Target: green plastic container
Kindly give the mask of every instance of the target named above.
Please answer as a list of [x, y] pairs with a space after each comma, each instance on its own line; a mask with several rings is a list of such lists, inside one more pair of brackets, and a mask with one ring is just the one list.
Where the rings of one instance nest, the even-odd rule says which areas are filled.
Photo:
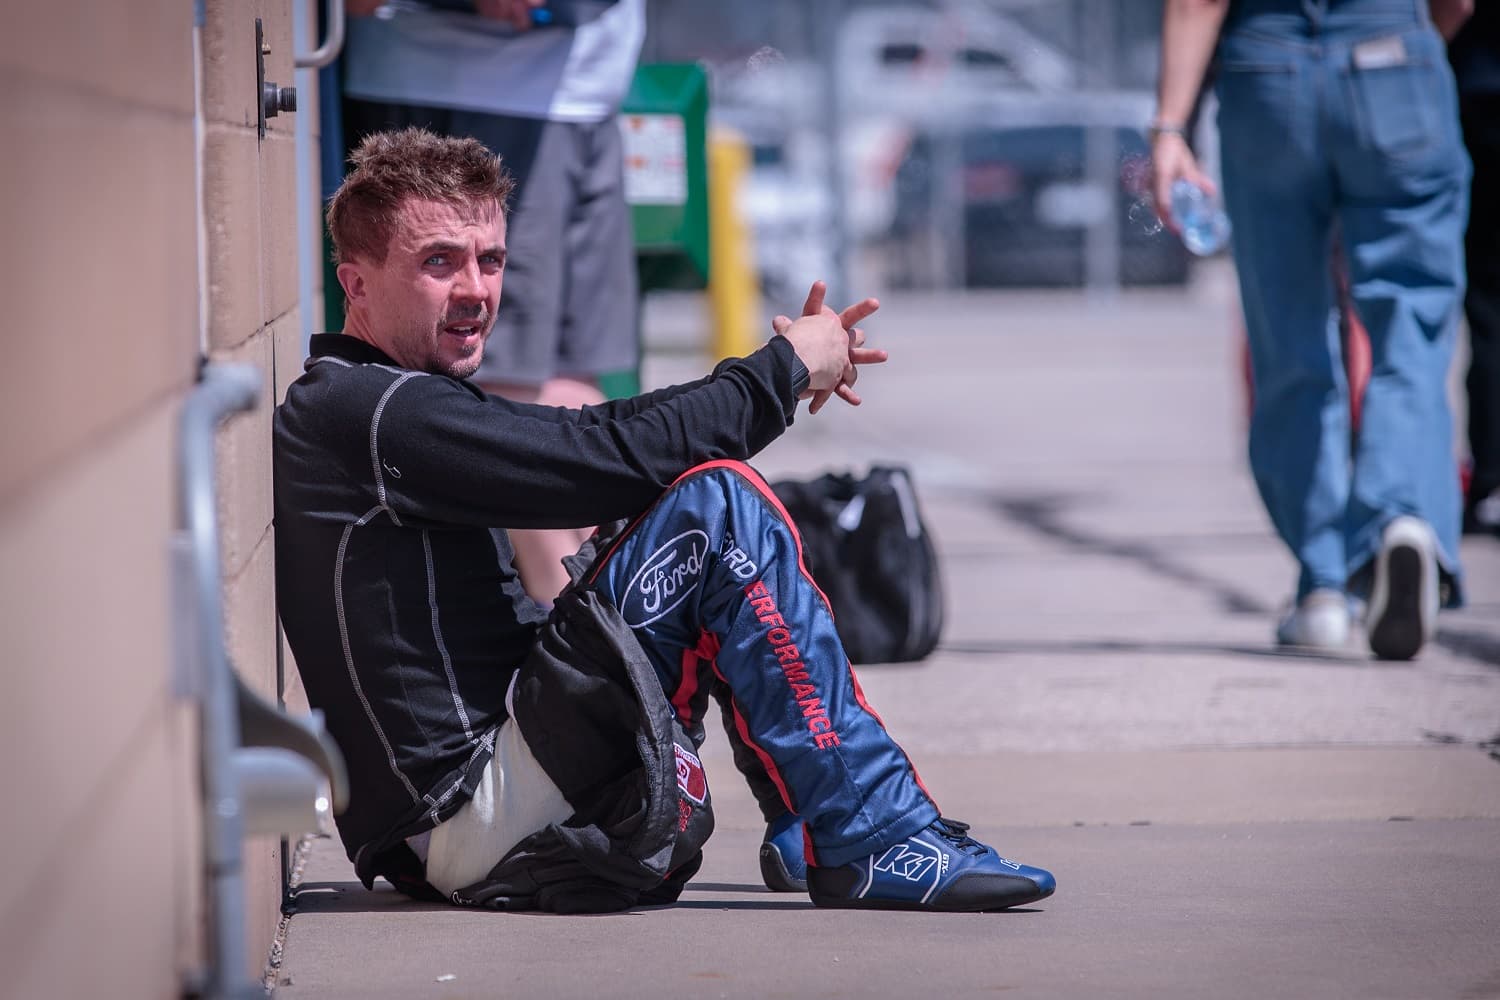
[[[639, 65], [619, 115], [624, 155], [625, 199], [630, 206], [641, 294], [660, 289], [705, 289], [709, 273], [709, 228], [706, 155], [708, 91], [706, 74], [700, 65], [688, 63], [659, 63]], [[601, 390], [611, 399], [640, 393], [639, 370], [605, 373], [600, 379]]]
[[660, 289], [703, 289], [709, 276], [709, 233], [706, 160], [708, 87], [703, 67], [689, 63], [641, 64], [619, 114], [625, 158], [625, 199], [630, 205], [642, 292]]

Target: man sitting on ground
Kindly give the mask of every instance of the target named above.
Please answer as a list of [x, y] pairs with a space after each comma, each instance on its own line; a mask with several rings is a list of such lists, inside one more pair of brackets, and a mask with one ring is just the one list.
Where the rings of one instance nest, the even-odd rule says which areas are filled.
[[[855, 325], [878, 308], [869, 298], [835, 314], [815, 283], [801, 318], [777, 317], [774, 338], [747, 358], [726, 360], [702, 380], [579, 410], [539, 407], [487, 395], [466, 379], [477, 369], [502, 291], [509, 181], [498, 159], [477, 142], [410, 130], [368, 136], [327, 212], [348, 312], [344, 332], [314, 336], [305, 372], [290, 388], [274, 419], [277, 606], [308, 694], [347, 758], [352, 797], [338, 829], [363, 881], [385, 874], [409, 892], [430, 888], [462, 903], [518, 856], [536, 863], [590, 847], [630, 854], [644, 814], [623, 808], [602, 816], [592, 799], [602, 782], [574, 780], [580, 768], [608, 767], [595, 735], [615, 722], [601, 711], [597, 727], [568, 712], [599, 701], [605, 659], [647, 662], [643, 713], [657, 705], [700, 744], [709, 688], [724, 684], [735, 729], [804, 826], [810, 896], [817, 906], [983, 911], [1029, 903], [1053, 893], [1051, 874], [1006, 860], [939, 813], [908, 759], [862, 696], [824, 600], [803, 566], [796, 530], [762, 479], [744, 463], [786, 429], [801, 398], [813, 414], [835, 394], [855, 405], [858, 365], [886, 360]], [[506, 529], [601, 525], [627, 517], [632, 523], [598, 543], [549, 618], [528, 599], [516, 578]], [[697, 862], [676, 858], [651, 870], [682, 882]], [[684, 782], [683, 821], [707, 791]], [[677, 744], [677, 770], [691, 774], [697, 758]], [[594, 820], [595, 840], [578, 833], [578, 816]], [[574, 687], [546, 687], [561, 669]]]

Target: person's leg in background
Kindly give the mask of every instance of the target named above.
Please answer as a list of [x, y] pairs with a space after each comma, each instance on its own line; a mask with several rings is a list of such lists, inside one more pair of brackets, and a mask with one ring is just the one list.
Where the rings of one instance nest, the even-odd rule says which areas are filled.
[[1462, 601], [1458, 545], [1461, 504], [1447, 391], [1464, 282], [1462, 233], [1466, 214], [1469, 165], [1460, 140], [1455, 91], [1438, 34], [1418, 25], [1401, 34], [1406, 62], [1362, 69], [1354, 43], [1331, 48], [1330, 79], [1342, 84], [1329, 132], [1340, 192], [1339, 211], [1348, 253], [1352, 295], [1369, 335], [1372, 365], [1355, 459], [1347, 525], [1348, 571], [1357, 588], [1371, 593], [1367, 629], [1372, 650], [1383, 658], [1410, 659], [1432, 635], [1441, 577], [1448, 605]]
[[1468, 401], [1468, 440], [1473, 464], [1465, 511], [1464, 530], [1500, 534], [1500, 93], [1464, 95], [1461, 105], [1462, 132], [1473, 164], [1469, 219], [1465, 240], [1468, 285], [1465, 300], [1471, 356], [1466, 382]]
[[809, 889], [818, 905], [953, 910], [998, 909], [1045, 897], [1056, 885], [1049, 873], [1010, 862], [966, 835], [962, 825], [942, 819], [909, 760], [866, 701], [836, 631], [828, 606], [803, 565], [799, 537], [768, 485], [745, 464], [715, 461], [693, 469], [609, 546], [581, 581], [616, 606], [646, 652], [687, 733], [701, 743], [710, 690], [716, 682], [727, 688], [733, 727], [759, 762], [786, 809], [805, 819]]
[[[1279, 625], [1276, 636], [1283, 645], [1334, 650], [1345, 645], [1350, 620], [1344, 594], [1346, 569], [1342, 528], [1348, 492], [1348, 402], [1329, 267], [1333, 193], [1320, 142], [1308, 66], [1296, 49], [1270, 41], [1229, 36], [1223, 41], [1218, 82], [1225, 202], [1233, 224], [1233, 246], [1250, 346], [1253, 394], [1249, 450], [1254, 479], [1274, 526], [1299, 563], [1295, 608]], [[1280, 150], [1274, 170], [1266, 167], [1263, 153], [1268, 147]]]
[[[507, 226], [507, 259], [505, 281], [497, 318], [475, 381], [489, 392], [522, 402], [577, 408], [603, 399], [596, 386], [557, 377], [556, 361], [562, 329], [568, 264], [564, 235], [575, 204], [572, 125], [506, 116], [468, 115], [471, 132], [499, 155], [517, 182]], [[589, 532], [577, 529], [510, 531], [517, 569], [529, 594], [543, 606], [549, 606], [568, 580], [561, 559], [575, 552]]]
[[[474, 133], [500, 154], [518, 181], [509, 223], [507, 272], [497, 322], [475, 381], [488, 391], [518, 401], [575, 409], [604, 400], [598, 376], [615, 371], [634, 369], [638, 362], [638, 297], [629, 209], [624, 199], [622, 151], [617, 122], [575, 123], [475, 116]], [[518, 571], [531, 597], [548, 606], [569, 580], [560, 560], [576, 551], [588, 530], [511, 530]]]

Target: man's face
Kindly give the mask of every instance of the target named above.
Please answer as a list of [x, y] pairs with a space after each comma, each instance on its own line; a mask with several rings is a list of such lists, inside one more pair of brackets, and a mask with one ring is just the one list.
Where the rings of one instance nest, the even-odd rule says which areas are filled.
[[356, 259], [339, 265], [339, 278], [349, 300], [349, 323], [345, 330], [370, 342], [406, 368], [459, 378], [469, 378], [479, 366], [500, 299], [505, 258], [506, 222], [498, 206], [456, 206], [441, 202], [408, 199], [401, 207], [384, 263]]

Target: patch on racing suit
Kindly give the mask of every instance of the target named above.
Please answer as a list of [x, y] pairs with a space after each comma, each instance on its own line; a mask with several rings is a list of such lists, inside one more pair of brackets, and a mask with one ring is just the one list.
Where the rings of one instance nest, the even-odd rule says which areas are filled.
[[684, 797], [701, 806], [705, 802], [708, 788], [705, 771], [700, 759], [694, 754], [674, 742], [673, 746], [675, 758], [677, 783], [680, 791]]

